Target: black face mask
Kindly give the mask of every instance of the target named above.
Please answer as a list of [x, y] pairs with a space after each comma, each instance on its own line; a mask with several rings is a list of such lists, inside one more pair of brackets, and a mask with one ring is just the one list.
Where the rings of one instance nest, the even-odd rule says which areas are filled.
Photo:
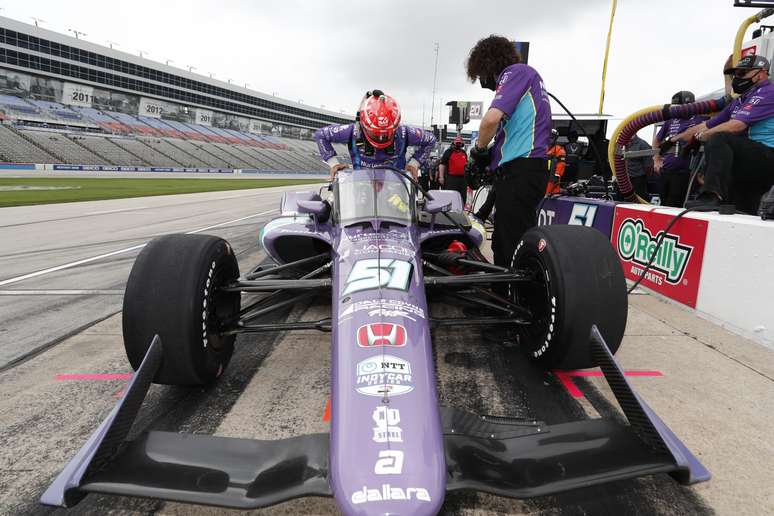
[[479, 77], [479, 81], [482, 88], [491, 90], [496, 91], [497, 86], [497, 82], [496, 78], [492, 75], [485, 77]]
[[742, 95], [753, 87], [755, 83], [752, 78], [733, 77], [732, 82], [732, 88], [733, 92]]

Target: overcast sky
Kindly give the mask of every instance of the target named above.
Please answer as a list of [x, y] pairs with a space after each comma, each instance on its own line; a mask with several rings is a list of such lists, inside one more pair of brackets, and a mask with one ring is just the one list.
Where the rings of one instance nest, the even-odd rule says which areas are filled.
[[[610, 11], [610, 0], [438, 0], [394, 0], [388, 1], [334, 0], [106, 1], [16, 0], [0, 2], [0, 14], [32, 24], [32, 15], [46, 20], [40, 26], [63, 33], [70, 27], [87, 33], [86, 40], [105, 45], [108, 39], [117, 43], [117, 49], [136, 54], [142, 49], [157, 61], [172, 60], [175, 67], [196, 66], [195, 72], [214, 73], [216, 77], [250, 84], [250, 88], [314, 106], [352, 113], [364, 91], [378, 86], [398, 99], [407, 123], [421, 124], [424, 106], [425, 123], [429, 125], [433, 86], [434, 42], [440, 43], [435, 116], [437, 123], [440, 103], [453, 99], [491, 101], [492, 93], [466, 81], [464, 63], [469, 50], [479, 38], [494, 33], [531, 43], [529, 63], [541, 73], [547, 87], [575, 112], [597, 112], [603, 56]], [[619, 0], [614, 26], [606, 89], [605, 112], [621, 118], [643, 107], [668, 101], [676, 90], [687, 89], [702, 94], [722, 87], [721, 66], [730, 52], [739, 23], [757, 11], [732, 7], [733, 0]]]

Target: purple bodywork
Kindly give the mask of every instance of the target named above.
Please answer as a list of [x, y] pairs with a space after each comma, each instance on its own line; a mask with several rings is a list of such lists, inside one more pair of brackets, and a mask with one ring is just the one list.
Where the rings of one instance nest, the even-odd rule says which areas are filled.
[[[262, 236], [263, 245], [276, 261], [283, 262], [277, 241], [288, 235], [308, 235], [311, 230], [322, 240], [331, 245], [333, 258], [332, 313], [332, 337], [330, 483], [336, 501], [345, 514], [397, 514], [436, 515], [444, 501], [446, 474], [442, 429], [435, 383], [435, 370], [428, 321], [428, 311], [422, 272], [421, 245], [424, 241], [461, 232], [456, 229], [422, 228], [415, 224], [388, 224], [376, 219], [348, 227], [315, 223], [311, 216], [298, 216], [297, 203], [316, 197], [307, 193], [288, 193], [283, 200], [281, 217], [268, 225]], [[385, 170], [340, 172], [339, 184], [353, 180], [352, 174], [368, 174], [376, 181], [403, 182], [402, 178]], [[452, 209], [460, 211], [461, 201], [457, 192], [433, 192], [436, 199], [448, 197]], [[467, 235], [478, 246], [484, 237], [478, 228]]]

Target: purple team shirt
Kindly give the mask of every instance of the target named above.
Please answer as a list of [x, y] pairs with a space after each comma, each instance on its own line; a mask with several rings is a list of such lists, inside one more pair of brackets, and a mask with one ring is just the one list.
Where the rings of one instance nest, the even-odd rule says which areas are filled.
[[360, 152], [357, 148], [353, 150], [349, 144], [353, 138], [358, 139], [360, 129], [357, 123], [340, 125], [336, 124], [330, 125], [317, 130], [314, 137], [319, 149], [321, 157], [329, 166], [339, 163], [336, 152], [333, 147], [333, 143], [347, 144], [354, 168], [387, 168], [389, 167], [404, 170], [407, 164], [406, 155], [407, 147], [416, 147], [408, 163], [418, 166], [422, 166], [436, 143], [433, 133], [419, 128], [402, 125], [396, 130], [394, 145], [395, 152], [390, 154], [381, 149], [376, 149], [372, 156], [367, 156]]
[[[656, 136], [658, 142], [663, 142], [667, 136], [673, 137], [692, 127], [708, 120], [709, 116], [695, 115], [687, 119], [671, 119], [666, 121], [661, 127]], [[663, 165], [662, 170], [666, 172], [689, 170], [690, 165], [690, 160], [681, 157], [674, 154], [674, 152], [670, 152], [663, 156]]]
[[492, 158], [492, 169], [511, 160], [525, 157], [536, 158], [546, 158], [550, 139], [551, 123], [551, 113], [550, 102], [541, 77], [535, 69], [525, 64], [516, 64], [508, 67], [500, 74], [495, 97], [489, 108], [496, 108], [505, 113], [495, 136]]
[[745, 123], [748, 127], [747, 133], [750, 139], [774, 148], [774, 84], [765, 80], [760, 86], [755, 87], [732, 102], [721, 112], [706, 122], [707, 128], [712, 128], [730, 120], [738, 120]]

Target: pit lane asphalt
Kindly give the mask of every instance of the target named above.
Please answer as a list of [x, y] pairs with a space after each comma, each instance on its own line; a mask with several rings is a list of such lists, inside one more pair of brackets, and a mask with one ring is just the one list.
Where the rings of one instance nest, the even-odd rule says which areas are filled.
[[[648, 295], [631, 296], [627, 336], [617, 356], [625, 369], [659, 370], [663, 377], [630, 379], [637, 390], [715, 476], [710, 482], [691, 487], [678, 486], [666, 474], [519, 502], [476, 493], [448, 495], [443, 514], [663, 514], [774, 514], [774, 490], [770, 481], [770, 467], [774, 460], [771, 432], [774, 410], [774, 355], [770, 350], [735, 336], [680, 309]], [[60, 374], [125, 373], [130, 371], [122, 350], [119, 313], [0, 374], [0, 514], [39, 514], [64, 513], [37, 505], [37, 497], [111, 409], [124, 381], [57, 381]], [[203, 433], [262, 439], [275, 439], [329, 430], [322, 416], [329, 393], [330, 344], [327, 336], [312, 332], [239, 336], [236, 353], [223, 377], [209, 390], [153, 386], [134, 428]], [[586, 398], [573, 398], [555, 376], [530, 366], [515, 348], [483, 344], [477, 329], [441, 329], [433, 333], [441, 403], [482, 413], [539, 418], [550, 423], [590, 417], [620, 417], [610, 391], [599, 378], [574, 380]], [[224, 514], [232, 511], [156, 501], [90, 495], [71, 512], [75, 514]], [[256, 218], [218, 229], [233, 242], [243, 264], [256, 264], [262, 257], [254, 238], [265, 219]], [[338, 514], [332, 500], [310, 498], [285, 503], [254, 514]], [[289, 318], [320, 319], [330, 311], [323, 299], [310, 305], [296, 307]], [[431, 308], [436, 314], [456, 309], [434, 304]], [[81, 276], [77, 287], [93, 287], [82, 282], [90, 276]], [[124, 279], [132, 259], [125, 264]]]

